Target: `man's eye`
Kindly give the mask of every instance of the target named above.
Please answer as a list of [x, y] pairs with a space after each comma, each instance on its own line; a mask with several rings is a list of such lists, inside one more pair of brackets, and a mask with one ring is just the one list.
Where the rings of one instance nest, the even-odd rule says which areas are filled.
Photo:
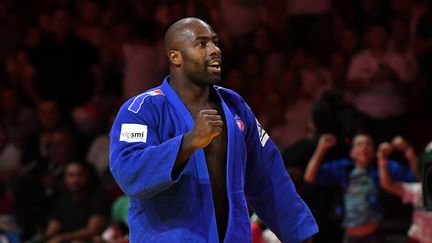
[[198, 47], [205, 47], [206, 45], [206, 43], [204, 42], [200, 42], [199, 44], [198, 42]]

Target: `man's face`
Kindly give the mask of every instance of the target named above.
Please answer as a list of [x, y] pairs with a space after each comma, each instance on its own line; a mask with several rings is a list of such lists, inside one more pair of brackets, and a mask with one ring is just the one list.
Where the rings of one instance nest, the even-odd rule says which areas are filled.
[[355, 162], [356, 166], [358, 166], [364, 168], [368, 167], [369, 165], [373, 160], [375, 153], [373, 142], [371, 137], [365, 134], [360, 134], [362, 135], [358, 135], [354, 138], [351, 150], [351, 157]]
[[72, 192], [80, 192], [84, 190], [86, 186], [88, 178], [88, 174], [86, 170], [82, 165], [75, 163], [71, 163], [66, 167], [65, 172], [65, 182], [68, 190]]
[[44, 129], [53, 129], [59, 123], [60, 119], [60, 111], [58, 106], [57, 103], [52, 102], [50, 101], [46, 101], [48, 102], [43, 102], [39, 105], [38, 110], [38, 117], [39, 121], [43, 128]]
[[387, 40], [387, 35], [386, 31], [383, 26], [376, 25], [371, 28], [369, 32], [369, 45], [373, 48], [383, 48], [386, 46]]
[[207, 25], [198, 22], [196, 23], [192, 23], [188, 29], [183, 32], [183, 42], [181, 50], [182, 62], [180, 67], [188, 78], [197, 85], [204, 86], [216, 84], [221, 81], [221, 52], [218, 46], [219, 39], [213, 30]]

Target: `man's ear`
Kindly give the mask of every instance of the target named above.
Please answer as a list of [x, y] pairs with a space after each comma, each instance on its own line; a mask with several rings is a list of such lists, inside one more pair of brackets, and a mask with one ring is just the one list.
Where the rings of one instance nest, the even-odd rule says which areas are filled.
[[176, 66], [180, 66], [180, 65], [182, 62], [182, 56], [180, 51], [172, 50], [171, 49], [168, 53], [168, 56], [170, 63]]

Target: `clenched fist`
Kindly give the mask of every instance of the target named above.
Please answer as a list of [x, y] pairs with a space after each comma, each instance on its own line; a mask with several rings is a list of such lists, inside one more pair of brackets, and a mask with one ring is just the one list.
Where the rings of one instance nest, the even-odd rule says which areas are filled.
[[408, 147], [408, 143], [407, 142], [404, 138], [400, 136], [395, 136], [397, 137], [393, 138], [392, 143], [393, 149], [396, 151], [404, 152]]
[[217, 110], [212, 110], [201, 110], [195, 120], [195, 125], [191, 132], [192, 138], [192, 142], [195, 146], [199, 148], [203, 148], [207, 146], [211, 142], [214, 137], [219, 135], [222, 131], [223, 123], [222, 117], [219, 115]]
[[337, 137], [332, 134], [327, 133], [320, 136], [318, 145], [320, 148], [321, 149], [327, 150], [335, 146], [337, 142]]
[[379, 145], [377, 153], [377, 158], [380, 160], [386, 160], [390, 155], [393, 151], [393, 149], [392, 144], [391, 144], [387, 142], [384, 142]]

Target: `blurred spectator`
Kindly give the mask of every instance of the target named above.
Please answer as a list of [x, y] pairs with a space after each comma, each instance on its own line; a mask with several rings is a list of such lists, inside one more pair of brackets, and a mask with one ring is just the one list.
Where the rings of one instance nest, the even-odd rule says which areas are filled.
[[288, 13], [289, 17], [288, 21], [289, 27], [289, 34], [292, 47], [302, 47], [308, 49], [321, 64], [327, 59], [330, 53], [331, 35], [328, 34], [331, 33], [331, 13], [332, 1], [328, 0], [288, 0], [287, 5]]
[[54, 180], [53, 183], [60, 183], [66, 167], [67, 163], [74, 160], [79, 157], [77, 145], [71, 132], [66, 130], [54, 130], [50, 135], [48, 139], [47, 154], [46, 169], [50, 176]]
[[251, 223], [252, 239], [252, 243], [263, 243], [263, 231], [262, 227], [263, 223], [262, 222], [255, 213], [251, 216]]
[[258, 19], [260, 6], [263, 1], [261, 0], [246, 1], [242, 0], [220, 0], [220, 8], [222, 16], [228, 32], [231, 36], [238, 37], [243, 36], [253, 30], [255, 26], [259, 23], [259, 17]]
[[123, 57], [125, 61], [124, 74], [122, 88], [123, 88], [122, 97], [124, 98], [132, 97], [156, 85], [163, 77], [164, 68], [165, 52], [162, 42], [156, 42], [155, 33], [155, 24], [152, 20], [144, 19], [136, 22], [133, 27], [133, 36], [131, 40], [123, 44]]
[[[385, 159], [379, 159], [380, 175], [381, 186], [387, 191], [394, 194], [402, 199], [404, 203], [410, 203], [414, 208], [411, 227], [408, 232], [408, 236], [410, 237], [410, 242], [417, 242], [421, 243], [432, 242], [432, 232], [430, 226], [432, 222], [432, 212], [427, 211], [423, 205], [423, 201], [422, 182], [414, 182], [410, 183], [395, 181], [389, 176], [389, 172], [386, 165], [389, 162]], [[403, 152], [410, 162], [413, 169], [422, 168], [421, 163], [424, 163], [424, 159], [432, 157], [431, 151], [426, 149], [420, 158], [419, 165], [417, 165], [417, 159], [413, 148], [404, 140], [398, 142], [395, 138], [392, 143], [387, 145], [388, 152], [391, 152], [391, 150]]]
[[[92, 142], [87, 153], [87, 161], [94, 166], [99, 175], [105, 174], [109, 164], [109, 138], [107, 130], [105, 130], [105, 132], [95, 137], [95, 138]], [[113, 118], [111, 118], [109, 122], [105, 122], [108, 124], [111, 124]]]
[[128, 237], [129, 233], [128, 222], [128, 210], [130, 203], [130, 199], [124, 195], [117, 198], [113, 203], [111, 207], [111, 222], [99, 236], [93, 238], [93, 242], [98, 243], [128, 243], [129, 241]]
[[417, 72], [417, 62], [412, 43], [412, 37], [410, 34], [410, 28], [409, 24], [406, 20], [398, 18], [400, 19], [393, 19], [391, 23], [391, 31], [389, 41], [389, 50], [393, 52], [397, 53], [402, 56], [406, 68], [408, 80], [412, 81], [416, 78]]
[[399, 18], [408, 19], [411, 17], [412, 11], [411, 12], [412, 9], [413, 1], [407, 0], [394, 0], [390, 2], [391, 7], [390, 8], [392, 12], [392, 17], [395, 18]]
[[284, 132], [284, 141], [281, 148], [283, 149], [290, 145], [291, 145], [305, 137], [311, 129], [310, 114], [309, 112], [312, 104], [319, 99], [322, 93], [330, 88], [330, 80], [325, 71], [319, 68], [304, 68], [299, 71], [300, 85], [297, 98], [284, 112], [285, 125]]
[[[31, 82], [34, 77], [35, 73], [34, 68], [30, 64], [27, 56], [25, 51], [21, 50], [10, 55], [6, 60], [6, 77], [8, 82], [10, 86], [21, 91], [32, 92], [28, 89], [30, 89]], [[28, 97], [33, 98], [31, 92]]]
[[[45, 101], [40, 103], [37, 108], [37, 130], [28, 137], [27, 140], [23, 146], [24, 155], [23, 158], [23, 163], [27, 164], [33, 161], [38, 161], [47, 159], [47, 147], [48, 139], [52, 131], [57, 130], [55, 129], [65, 128], [66, 126], [61, 109], [59, 106], [59, 104], [53, 101]], [[31, 120], [26, 122], [32, 122]]]
[[29, 52], [29, 59], [36, 71], [32, 93], [38, 96], [32, 97], [36, 103], [45, 100], [54, 100], [58, 102], [67, 109], [86, 103], [94, 95], [94, 79], [92, 76], [92, 69], [99, 59], [98, 51], [94, 46], [75, 35], [72, 30], [70, 13], [67, 9], [56, 9], [50, 14], [51, 24], [51, 32], [49, 37], [43, 39], [33, 48]]
[[332, 85], [335, 89], [342, 90], [343, 86], [346, 82], [346, 77], [348, 66], [348, 58], [343, 53], [339, 52], [334, 52], [336, 53], [333, 53], [330, 59], [330, 63], [329, 68], [330, 74], [332, 81]]
[[100, 234], [107, 224], [109, 217], [109, 203], [102, 191], [97, 186], [96, 179], [96, 175], [92, 174], [92, 169], [90, 165], [83, 162], [74, 161], [68, 163], [65, 169], [64, 179], [66, 190], [64, 194], [53, 206], [52, 211], [44, 237], [46, 242], [53, 243], [81, 241], [85, 242]]
[[15, 203], [14, 207], [16, 214], [17, 222], [22, 232], [22, 236], [23, 240], [29, 239], [36, 234], [40, 234], [45, 227], [47, 222], [49, 213], [52, 208], [53, 204], [58, 197], [60, 191], [64, 188], [63, 181], [63, 176], [67, 163], [76, 160], [78, 156], [76, 149], [76, 144], [72, 134], [66, 130], [55, 130], [50, 132], [46, 138], [46, 157], [33, 160], [22, 169], [20, 174], [16, 179], [14, 189]]
[[79, 16], [76, 22], [74, 23], [76, 32], [79, 37], [95, 46], [99, 46], [103, 40], [102, 39], [104, 36], [103, 29], [101, 23], [101, 13], [100, 9], [98, 5], [95, 1], [89, 0], [84, 1], [76, 1], [76, 9]]
[[18, 172], [21, 165], [21, 152], [19, 148], [8, 140], [8, 135], [5, 128], [3, 124], [0, 123], [0, 183], [9, 183]]
[[19, 174], [19, 170], [21, 167], [20, 159], [21, 155], [21, 151], [13, 144], [9, 140], [4, 126], [0, 122], [0, 236], [6, 237], [9, 241], [14, 242], [18, 242], [18, 229], [15, 222], [13, 211], [13, 201], [14, 199], [12, 191], [12, 183], [15, 177]]
[[[260, 56], [263, 57], [269, 55], [271, 55], [274, 50], [275, 50], [274, 46], [278, 46], [275, 42], [279, 41], [275, 39], [273, 34], [271, 30], [267, 25], [263, 24], [260, 25], [256, 26], [251, 34], [251, 35], [250, 39], [252, 40], [251, 45], [251, 49], [255, 52]], [[273, 55], [275, 54], [274, 52]]]
[[86, 154], [86, 160], [94, 167], [96, 172], [98, 176], [101, 180], [101, 186], [108, 194], [109, 198], [113, 200], [123, 194], [109, 171], [109, 148], [110, 144], [109, 131], [113, 122], [115, 118], [115, 114], [113, 114], [107, 119], [103, 132], [96, 136], [93, 141], [92, 141]]
[[[350, 154], [351, 159], [342, 158], [322, 165], [323, 159], [328, 150], [336, 144], [337, 140], [335, 136], [331, 134], [325, 134], [320, 137], [318, 145], [307, 166], [304, 178], [307, 183], [319, 185], [324, 185], [338, 184], [344, 191], [344, 217], [343, 224], [345, 231], [343, 242], [349, 243], [352, 242], [378, 243], [383, 241], [382, 235], [379, 232], [379, 224], [382, 219], [382, 211], [379, 203], [378, 188], [379, 181], [377, 168], [374, 164], [375, 160], [375, 150], [372, 137], [369, 135], [360, 133], [353, 138]], [[398, 180], [411, 181], [416, 181], [415, 175], [409, 172], [408, 168], [404, 168], [395, 161], [391, 161], [387, 166], [390, 170], [391, 176]]]
[[[337, 134], [338, 142], [333, 148], [328, 151], [323, 159], [324, 163], [348, 155], [349, 145], [351, 137], [360, 129], [361, 124], [358, 124], [357, 114], [355, 110], [345, 102], [341, 93], [333, 91], [327, 91], [322, 95], [318, 101], [313, 104], [310, 111], [311, 121], [311, 129], [306, 137], [284, 149], [282, 153], [286, 167], [293, 181], [311, 210], [320, 228], [320, 233], [315, 236], [313, 241], [320, 242], [340, 242], [342, 237], [342, 228], [340, 227], [341, 217], [340, 203], [342, 194], [337, 186], [333, 185], [323, 186], [316, 186], [303, 183], [303, 174], [310, 159], [318, 143], [318, 139], [322, 134], [329, 133]], [[298, 173], [293, 173], [293, 171], [298, 171]]]
[[387, 140], [403, 132], [404, 126], [403, 124], [405, 112], [404, 92], [410, 83], [410, 74], [402, 56], [396, 52], [388, 50], [388, 36], [384, 27], [379, 24], [374, 24], [368, 29], [367, 39], [368, 47], [353, 57], [349, 66], [347, 77], [347, 86], [352, 95], [352, 101], [356, 108], [365, 115], [364, 121], [375, 140], [379, 142]]
[[359, 46], [359, 42], [357, 33], [353, 30], [348, 28], [343, 30], [338, 41], [338, 47], [340, 50], [347, 58], [351, 59], [358, 50]]
[[37, 124], [35, 112], [31, 109], [27, 107], [23, 104], [23, 98], [17, 90], [13, 88], [9, 87], [5, 87], [0, 89], [0, 122], [3, 123], [4, 127], [11, 142], [17, 146], [22, 147], [28, 140], [30, 136], [34, 134], [37, 128]]
[[[20, 38], [20, 28], [17, 28], [18, 22], [18, 17], [7, 2], [3, 1], [0, 4], [0, 62], [3, 66], [5, 61], [7, 55], [12, 51], [16, 51], [20, 42], [19, 40]], [[0, 74], [2, 77], [4, 71], [2, 66], [0, 69]]]
[[265, 79], [267, 83], [274, 83], [278, 81], [281, 77], [284, 71], [285, 65], [286, 65], [285, 60], [283, 53], [274, 51], [272, 52], [267, 52], [265, 60], [264, 75], [264, 79]]
[[432, 4], [428, 1], [421, 1], [424, 9], [418, 18], [418, 22], [416, 28], [416, 41], [415, 46], [419, 61], [419, 70], [422, 80], [422, 85], [420, 85], [419, 90], [424, 90], [423, 92], [425, 99], [424, 109], [430, 117], [432, 109], [432, 47], [432, 12], [431, 14]]

